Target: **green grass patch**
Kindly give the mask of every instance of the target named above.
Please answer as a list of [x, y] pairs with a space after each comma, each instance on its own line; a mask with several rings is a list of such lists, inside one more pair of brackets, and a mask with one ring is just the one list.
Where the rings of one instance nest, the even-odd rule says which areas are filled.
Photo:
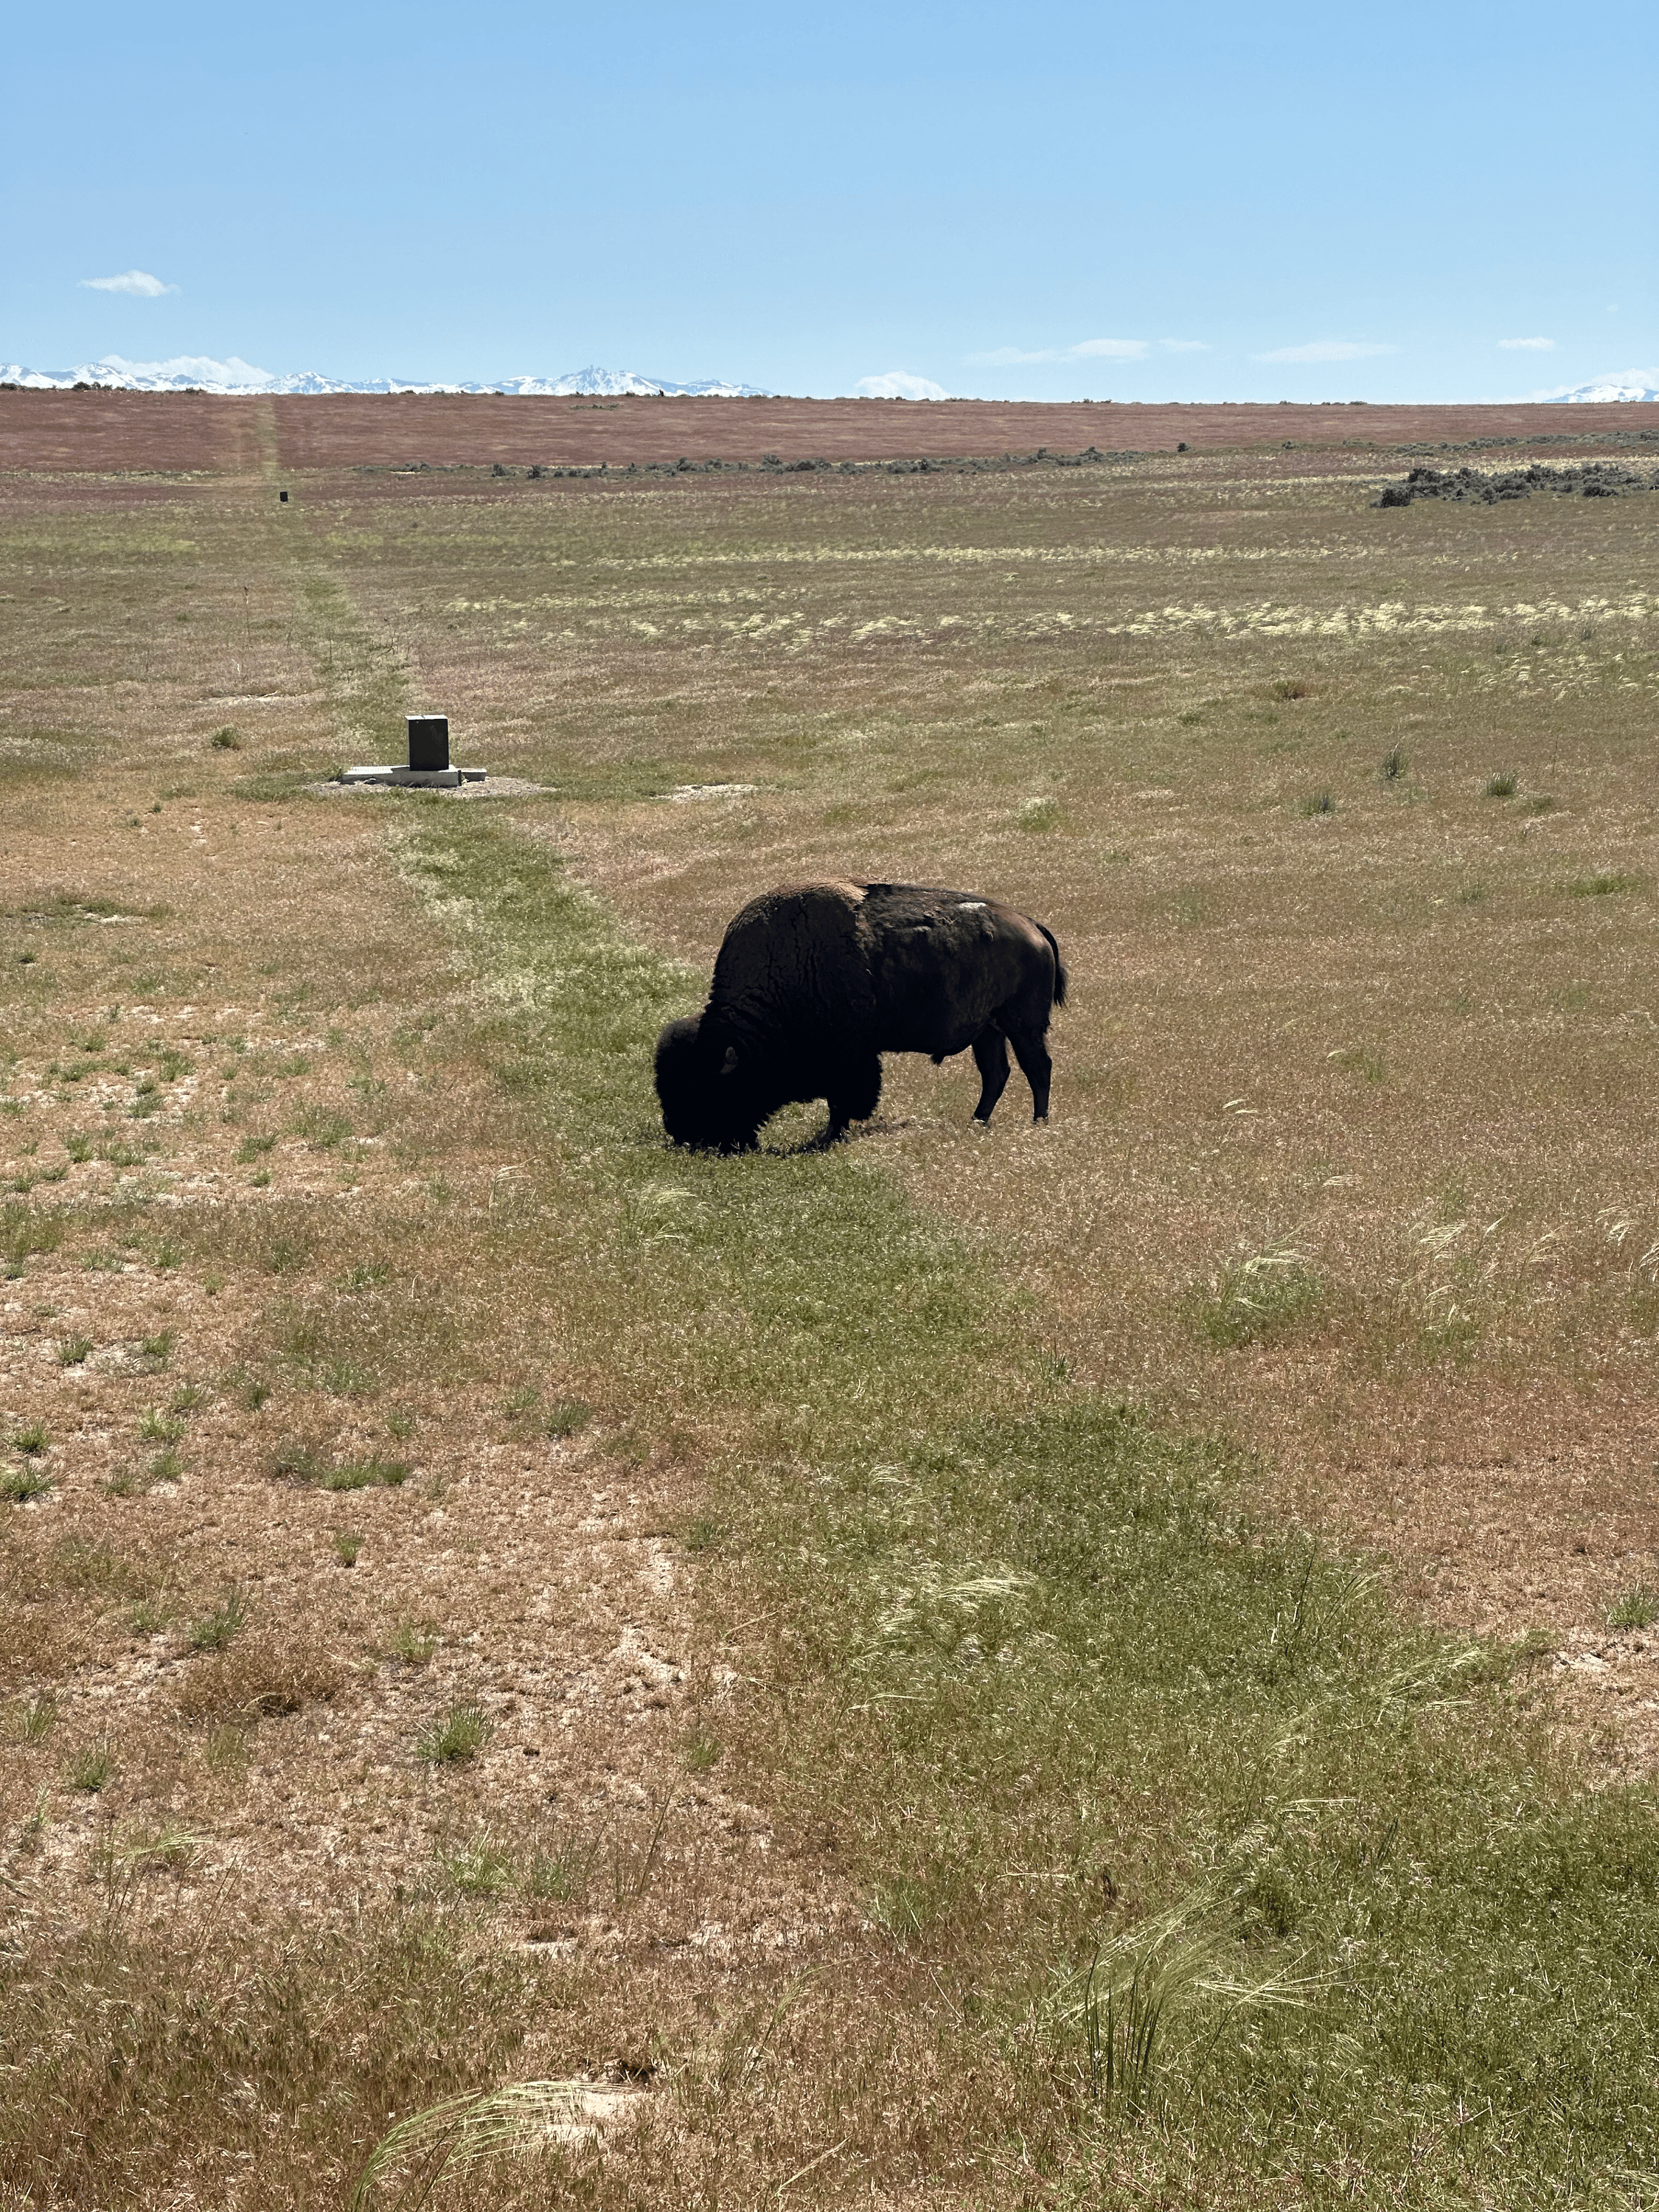
[[[625, 941], [556, 865], [478, 817], [430, 809], [397, 830], [405, 863], [480, 969], [510, 974], [518, 1006], [491, 1033], [504, 1078], [578, 1160], [592, 1214], [582, 1315], [641, 1435], [683, 1421], [698, 1431], [722, 1542], [702, 1569], [706, 1602], [745, 1620], [758, 1688], [722, 1729], [721, 1762], [810, 1833], [831, 1833], [875, 1938], [952, 1992], [948, 2008], [928, 1998], [904, 2033], [938, 2039], [943, 2071], [1000, 2085], [983, 2154], [1013, 2122], [1037, 2162], [1064, 2154], [1085, 2203], [1131, 2154], [1154, 2198], [1266, 2200], [1343, 2172], [1377, 2201], [1577, 2203], [1659, 2157], [1651, 2051], [1659, 2029], [1659, 1826], [1645, 1790], [1592, 1790], [1530, 1711], [1532, 1653], [1431, 1636], [1395, 1608], [1384, 1578], [1243, 1509], [1239, 1459], [1224, 1441], [1171, 1432], [1028, 1357], [1025, 1314], [969, 1245], [919, 1213], [858, 1150], [715, 1160], [667, 1153], [648, 1086], [654, 1029], [700, 997], [702, 982]], [[1220, 1346], [1262, 1343], [1313, 1318], [1321, 1286], [1304, 1255], [1280, 1245], [1226, 1268], [1195, 1301], [1199, 1326]], [[675, 1240], [657, 1234], [672, 1185]]]
[[431, 1623], [417, 1623], [405, 1620], [398, 1624], [390, 1640], [388, 1655], [409, 1667], [425, 1667], [438, 1648], [441, 1638]]
[[295, 1116], [290, 1127], [295, 1133], [319, 1149], [334, 1149], [352, 1134], [351, 1125], [346, 1115], [319, 1105], [308, 1105]]
[[474, 1758], [490, 1736], [490, 1723], [480, 1707], [469, 1704], [457, 1704], [419, 1735], [416, 1745], [416, 1756], [424, 1763], [435, 1765], [465, 1763]]
[[27, 1463], [0, 1468], [0, 1500], [17, 1504], [27, 1504], [48, 1493], [52, 1486], [52, 1479], [44, 1469]]
[[1596, 871], [1570, 879], [1564, 887], [1567, 895], [1575, 897], [1596, 897], [1613, 896], [1640, 889], [1644, 879], [1638, 875], [1613, 871]]
[[71, 1759], [66, 1776], [69, 1787], [77, 1792], [88, 1795], [99, 1794], [113, 1778], [118, 1763], [108, 1738], [100, 1738], [82, 1748]]
[[1659, 1590], [1648, 1584], [1639, 1584], [1623, 1593], [1610, 1609], [1607, 1617], [1607, 1626], [1613, 1630], [1643, 1630], [1659, 1622]]
[[400, 1487], [408, 1480], [412, 1471], [409, 1462], [373, 1457], [359, 1460], [335, 1461], [313, 1444], [300, 1443], [282, 1447], [274, 1457], [274, 1472], [307, 1486], [331, 1492], [346, 1492], [374, 1487]]
[[191, 1624], [186, 1638], [191, 1650], [199, 1653], [220, 1652], [228, 1648], [246, 1625], [250, 1608], [246, 1595], [240, 1589], [233, 1589], [225, 1593], [219, 1604]]
[[12, 1279], [22, 1275], [28, 1258], [56, 1249], [63, 1239], [64, 1225], [60, 1215], [44, 1213], [31, 1206], [9, 1202], [0, 1206], [0, 1279]]

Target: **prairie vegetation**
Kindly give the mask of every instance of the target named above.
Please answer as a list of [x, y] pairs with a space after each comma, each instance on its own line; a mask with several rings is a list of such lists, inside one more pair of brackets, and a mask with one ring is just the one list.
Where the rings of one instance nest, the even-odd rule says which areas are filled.
[[[0, 965], [1, 2136], [7, 2190], [40, 2206], [374, 2203], [649, 2204], [1640, 2204], [1659, 2150], [1655, 1635], [1659, 1206], [1650, 1175], [1654, 532], [1644, 501], [1370, 508], [1374, 472], [1196, 454], [1094, 473], [559, 486], [312, 477], [279, 511], [265, 472], [142, 487], [33, 480], [12, 506]], [[648, 1088], [656, 1027], [695, 1003], [725, 920], [760, 885], [822, 871], [961, 884], [1041, 915], [1072, 967], [1051, 1127], [971, 1127], [972, 1071], [894, 1063], [878, 1121], [827, 1157], [793, 1112], [752, 1159], [671, 1155]], [[337, 763], [391, 756], [405, 709], [452, 714], [459, 754], [538, 788], [502, 800], [316, 796]]]

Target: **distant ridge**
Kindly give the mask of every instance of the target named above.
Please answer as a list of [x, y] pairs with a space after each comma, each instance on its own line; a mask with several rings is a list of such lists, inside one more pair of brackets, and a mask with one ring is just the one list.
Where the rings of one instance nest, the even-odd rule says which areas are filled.
[[719, 380], [682, 383], [592, 367], [552, 379], [523, 376], [489, 381], [423, 382], [395, 378], [355, 380], [328, 378], [313, 371], [278, 376], [233, 356], [226, 361], [184, 356], [161, 362], [134, 362], [110, 354], [96, 362], [65, 370], [33, 370], [17, 365], [0, 366], [0, 384], [43, 390], [66, 390], [81, 384], [109, 389], [156, 392], [203, 391], [219, 396], [301, 396], [368, 393], [482, 394], [553, 397], [578, 396], [763, 397], [763, 388]]

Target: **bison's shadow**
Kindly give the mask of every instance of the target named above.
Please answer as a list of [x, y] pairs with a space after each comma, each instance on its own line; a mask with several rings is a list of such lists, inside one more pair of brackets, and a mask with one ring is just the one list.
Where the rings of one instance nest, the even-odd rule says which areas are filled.
[[768, 1143], [763, 1131], [758, 1148], [774, 1157], [786, 1158], [828, 1152], [839, 1147], [873, 1137], [895, 1134], [916, 1126], [912, 1117], [892, 1118], [879, 1116], [852, 1125], [833, 1136], [829, 1121], [814, 1133], [796, 1141]]

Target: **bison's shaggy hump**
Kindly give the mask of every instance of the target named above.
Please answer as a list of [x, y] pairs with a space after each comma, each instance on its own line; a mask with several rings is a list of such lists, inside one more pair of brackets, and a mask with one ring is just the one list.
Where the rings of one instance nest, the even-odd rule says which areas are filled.
[[1032, 1089], [1035, 1119], [1047, 1118], [1051, 1066], [1044, 1041], [1053, 1006], [1066, 1003], [1066, 977], [1054, 939], [1044, 927], [1006, 907], [974, 894], [928, 886], [832, 880], [777, 887], [751, 901], [731, 923], [718, 956], [708, 1002], [700, 1018], [668, 1024], [659, 1041], [655, 1073], [666, 1132], [676, 1141], [722, 1151], [752, 1147], [763, 1123], [786, 1102], [827, 1098], [830, 1139], [874, 1111], [881, 1089], [881, 1053], [923, 1052], [937, 1061], [972, 1048], [983, 1082], [976, 1117], [988, 1121], [1007, 1079], [1010, 1042]]

